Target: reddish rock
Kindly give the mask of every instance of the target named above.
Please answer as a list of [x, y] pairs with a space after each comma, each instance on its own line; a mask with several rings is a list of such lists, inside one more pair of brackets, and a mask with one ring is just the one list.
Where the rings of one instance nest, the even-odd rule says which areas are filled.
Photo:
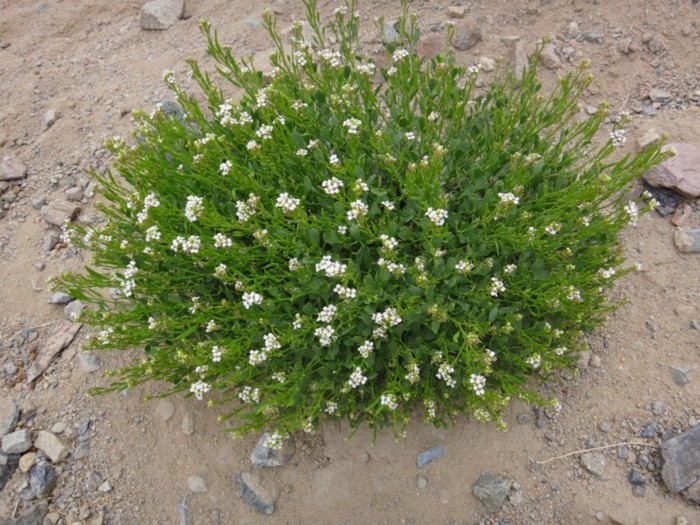
[[416, 51], [418, 55], [424, 59], [429, 60], [433, 58], [442, 52], [444, 48], [444, 40], [441, 36], [433, 34], [421, 38], [416, 45]]
[[700, 197], [700, 147], [692, 144], [682, 143], [672, 143], [664, 146], [663, 151], [673, 149], [677, 155], [649, 169], [643, 176], [644, 180], [652, 186], [668, 188], [691, 198]]

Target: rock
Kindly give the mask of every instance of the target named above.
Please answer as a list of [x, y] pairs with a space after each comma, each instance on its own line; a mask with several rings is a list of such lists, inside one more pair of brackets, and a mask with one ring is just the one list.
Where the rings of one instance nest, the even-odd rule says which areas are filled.
[[398, 20], [389, 20], [384, 23], [382, 34], [383, 41], [386, 43], [395, 43], [399, 41], [400, 36], [398, 30], [399, 25]]
[[194, 421], [192, 415], [187, 412], [183, 417], [181, 423], [181, 430], [184, 434], [189, 436], [194, 433]]
[[17, 468], [20, 458], [20, 454], [8, 454], [0, 450], [0, 491], [2, 491], [6, 484], [13, 475]]
[[80, 208], [77, 204], [64, 200], [59, 199], [51, 202], [41, 208], [40, 213], [43, 219], [50, 224], [61, 227], [65, 224], [66, 221], [75, 219], [80, 212]]
[[42, 123], [42, 131], [46, 131], [55, 124], [55, 123], [61, 116], [60, 112], [59, 112], [54, 109], [49, 109], [43, 114]]
[[488, 513], [495, 513], [499, 511], [510, 491], [511, 487], [511, 483], [504, 480], [490, 473], [483, 473], [476, 481], [473, 487], [473, 494], [486, 506]]
[[72, 201], [79, 201], [83, 198], [84, 194], [84, 190], [79, 186], [75, 186], [65, 190], [64, 194], [65, 194], [67, 200]]
[[581, 37], [584, 41], [598, 44], [602, 44], [604, 40], [604, 33], [599, 30], [591, 30], [582, 34]]
[[61, 292], [56, 292], [51, 295], [48, 300], [48, 304], [67, 304], [75, 300], [73, 297], [65, 293]]
[[679, 228], [674, 231], [674, 243], [679, 251], [683, 253], [700, 253], [700, 229], [685, 229]]
[[527, 54], [524, 45], [519, 36], [508, 36], [501, 39], [507, 48], [507, 54], [506, 63], [512, 72], [518, 80], [521, 79], [525, 71], [529, 65]]
[[482, 38], [482, 33], [480, 27], [470, 24], [463, 24], [455, 28], [455, 31], [452, 44], [456, 49], [464, 51], [472, 48], [480, 42]]
[[687, 500], [696, 504], [700, 503], [700, 426], [695, 426], [677, 436], [661, 443], [661, 456], [663, 460], [663, 466], [661, 472], [661, 476], [668, 490], [674, 494], [682, 493]]
[[68, 426], [67, 424], [61, 421], [59, 421], [54, 424], [51, 428], [51, 432], [55, 434], [61, 434], [65, 432], [67, 430]]
[[187, 478], [187, 485], [190, 491], [194, 493], [206, 493], [208, 490], [208, 488], [205, 481], [201, 476], [192, 475]]
[[648, 129], [642, 136], [637, 139], [637, 150], [641, 151], [652, 145], [658, 144], [661, 141], [662, 137], [655, 129]]
[[171, 401], [165, 399], [161, 399], [156, 406], [156, 413], [163, 421], [167, 422], [173, 417], [175, 409]]
[[0, 525], [42, 525], [44, 522], [44, 518], [48, 512], [48, 501], [40, 501], [30, 509], [17, 518], [0, 521]]
[[428, 482], [423, 476], [419, 475], [417, 477], [416, 487], [419, 489], [422, 489], [426, 487], [428, 483]]
[[618, 49], [620, 53], [627, 55], [636, 50], [633, 44], [633, 40], [630, 36], [622, 39], [618, 42]]
[[681, 203], [676, 209], [675, 213], [671, 219], [671, 223], [675, 226], [680, 227], [689, 219], [692, 213], [692, 207], [687, 203]]
[[260, 438], [250, 455], [250, 459], [255, 466], [262, 467], [276, 467], [285, 465], [294, 453], [295, 449], [293, 438], [287, 438], [280, 449], [275, 449], [269, 448], [266, 444], [271, 435], [266, 432]]
[[140, 12], [140, 24], [142, 29], [149, 30], [163, 30], [173, 25], [184, 16], [186, 5], [185, 0], [150, 0], [143, 5]]
[[601, 453], [597, 452], [588, 452], [581, 455], [580, 461], [583, 467], [591, 473], [599, 477], [603, 476], [606, 466], [605, 456]]
[[92, 373], [97, 371], [101, 368], [101, 364], [98, 358], [92, 353], [88, 352], [78, 351], [77, 355], [80, 366], [83, 371], [87, 373]]
[[464, 17], [466, 12], [466, 8], [463, 6], [448, 6], [447, 11], [447, 13], [448, 17], [453, 18], [462, 18]]
[[542, 50], [541, 59], [540, 63], [547, 69], [558, 69], [561, 65], [561, 61], [556, 51], [554, 44], [550, 43], [547, 43]]
[[36, 499], [45, 498], [49, 495], [55, 486], [58, 479], [58, 475], [54, 466], [45, 461], [41, 461], [31, 469], [29, 479], [29, 485], [22, 489], [19, 494], [22, 499], [29, 501]]
[[431, 462], [444, 456], [445, 452], [444, 448], [438, 444], [418, 454], [417, 459], [417, 467], [421, 469], [426, 467]]
[[6, 453], [11, 454], [21, 454], [29, 450], [32, 446], [31, 434], [30, 430], [25, 428], [25, 429], [18, 430], [5, 435], [0, 442], [2, 450]]
[[0, 397], [0, 439], [13, 431], [17, 424], [19, 417], [19, 409], [15, 400], [4, 395]]
[[611, 432], [612, 430], [612, 426], [609, 422], [605, 421], [599, 423], [598, 427], [600, 431], [606, 434]]
[[271, 483], [262, 481], [259, 473], [255, 472], [243, 472], [235, 476], [236, 480], [239, 484], [239, 495], [247, 504], [260, 513], [271, 515], [275, 510], [275, 504], [279, 494], [276, 486]]
[[672, 98], [672, 94], [662, 89], [654, 88], [649, 92], [649, 97], [653, 102], [663, 104], [670, 102]]
[[578, 37], [580, 33], [580, 31], [578, 23], [574, 21], [573, 21], [571, 22], [570, 22], [567, 29], [566, 36], [570, 39], [574, 39]]
[[45, 253], [49, 253], [57, 245], [60, 239], [59, 235], [55, 232], [50, 232], [43, 236], [42, 245], [42, 249]]
[[646, 479], [640, 470], [636, 469], [637, 468], [633, 468], [629, 471], [628, 478], [631, 484], [636, 485], [646, 485]]
[[105, 493], [112, 491], [112, 487], [109, 481], [105, 480], [99, 485], [97, 490], [100, 492]]
[[636, 485], [632, 487], [632, 492], [635, 497], [644, 497], [646, 493], [646, 489], [645, 486], [641, 485]]
[[5, 181], [21, 179], [27, 176], [27, 168], [18, 158], [13, 155], [8, 155], [3, 157], [0, 163], [0, 181]]
[[491, 72], [495, 70], [497, 64], [496, 60], [485, 56], [483, 56], [478, 59], [478, 65], [483, 71], [487, 72]]
[[517, 416], [517, 420], [519, 424], [523, 425], [532, 423], [534, 418], [533, 419], [533, 414], [529, 412], [524, 412], [526, 413], [519, 413]]
[[416, 45], [416, 52], [422, 59], [429, 60], [435, 57], [444, 50], [444, 40], [440, 35], [434, 34], [430, 34], [420, 38]]
[[623, 459], [627, 459], [629, 455], [629, 450], [627, 446], [628, 445], [618, 445], [617, 448], [617, 454], [618, 458]]
[[64, 313], [67, 319], [72, 321], [76, 321], [85, 307], [84, 303], [78, 300], [75, 300], [68, 303], [64, 308]]
[[[671, 376], [675, 384], [682, 386], [691, 382], [694, 369], [694, 367], [675, 365], [671, 365], [669, 369]], [[700, 233], [700, 230], [697, 231]], [[700, 240], [700, 236], [698, 239]]]
[[657, 432], [657, 428], [656, 423], [652, 422], [645, 425], [640, 434], [642, 438], [649, 439], [655, 437]]
[[675, 525], [691, 525], [689, 521], [686, 517], [682, 515], [678, 515], [676, 518], [675, 523]]
[[600, 368], [602, 364], [601, 358], [597, 355], [595, 354], [591, 356], [589, 363], [592, 368]]
[[656, 54], [657, 54], [665, 50], [665, 46], [662, 41], [655, 39], [653, 39], [647, 43], [647, 47], [651, 53]]
[[36, 463], [37, 454], [34, 452], [28, 452], [23, 455], [20, 458], [18, 466], [20, 471], [25, 473], [29, 472]]
[[666, 405], [661, 401], [657, 400], [652, 403], [651, 410], [653, 415], [658, 416], [662, 416], [666, 411]]
[[[8, 362], [3, 365], [3, 370], [6, 376], [14, 376], [17, 372], [18, 370], [16, 365], [12, 362]], [[2, 428], [2, 423], [0, 418], [0, 428]], [[0, 437], [1, 439], [2, 435], [0, 432]]]
[[69, 449], [60, 437], [48, 431], [39, 431], [35, 443], [36, 448], [45, 453], [51, 460], [54, 464], [58, 463], [67, 457], [69, 453]]

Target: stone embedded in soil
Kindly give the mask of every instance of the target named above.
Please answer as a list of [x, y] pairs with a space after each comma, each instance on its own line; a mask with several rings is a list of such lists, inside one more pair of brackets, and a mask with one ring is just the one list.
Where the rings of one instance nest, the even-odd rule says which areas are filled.
[[448, 6], [447, 9], [447, 13], [448, 17], [453, 18], [462, 18], [464, 17], [466, 12], [466, 8], [463, 6], [458, 6], [454, 5], [456, 6]]
[[5, 155], [0, 160], [0, 181], [5, 181], [21, 179], [25, 177], [27, 173], [27, 167], [18, 158], [13, 155]]
[[77, 204], [65, 200], [59, 199], [51, 202], [41, 208], [40, 213], [43, 219], [50, 224], [60, 227], [64, 225], [66, 221], [75, 219], [80, 212], [80, 208]]
[[398, 42], [400, 36], [398, 32], [398, 20], [389, 20], [384, 23], [382, 36], [385, 43], [393, 43]]
[[32, 467], [36, 464], [37, 454], [34, 452], [27, 452], [21, 456], [18, 466], [20, 471], [25, 473], [30, 471]]
[[511, 483], [500, 478], [490, 473], [483, 473], [476, 481], [473, 487], [473, 493], [486, 507], [488, 512], [495, 513], [499, 511], [510, 492], [511, 487]]
[[670, 102], [672, 98], [672, 94], [662, 89], [655, 88], [650, 90], [649, 97], [653, 102], [663, 104]]
[[552, 43], [548, 43], [542, 50], [541, 59], [541, 63], [545, 68], [550, 69], [558, 69], [561, 65], [561, 61], [556, 51], [556, 47]]
[[694, 369], [694, 367], [675, 365], [671, 365], [669, 369], [671, 377], [675, 384], [682, 386], [691, 382]]
[[647, 438], [647, 439], [655, 437], [657, 432], [657, 426], [655, 422], [652, 422], [645, 425], [640, 434], [642, 438]]
[[59, 112], [54, 109], [49, 109], [43, 114], [42, 121], [42, 131], [45, 131], [52, 127], [55, 123], [61, 116], [60, 112]]
[[435, 57], [443, 51], [444, 47], [444, 38], [436, 34], [430, 34], [420, 38], [416, 45], [416, 52], [422, 59], [429, 60]]
[[418, 454], [417, 459], [417, 467], [422, 469], [426, 467], [430, 463], [435, 460], [441, 458], [445, 455], [445, 451], [442, 445], [438, 444]]
[[291, 457], [296, 449], [292, 438], [286, 438], [281, 449], [273, 449], [265, 446], [271, 434], [266, 432], [260, 438], [251, 453], [250, 458], [253, 464], [259, 467], [277, 467], [285, 465]]
[[166, 399], [159, 400], [155, 410], [157, 415], [164, 421], [167, 422], [173, 417], [175, 409], [173, 403]]
[[50, 458], [53, 463], [58, 463], [67, 457], [69, 453], [69, 449], [60, 437], [48, 431], [39, 431], [34, 444], [36, 448], [45, 453]]
[[6, 484], [10, 479], [12, 477], [18, 466], [20, 458], [20, 454], [8, 454], [0, 450], [0, 491], [2, 491]]
[[491, 72], [495, 70], [497, 63], [495, 59], [489, 57], [483, 56], [478, 59], [478, 66], [485, 72]]
[[691, 198], [700, 197], [700, 146], [687, 143], [669, 143], [662, 148], [663, 152], [671, 150], [675, 152], [674, 156], [651, 168], [642, 175], [643, 179], [651, 186], [669, 188]]
[[633, 468], [629, 471], [628, 478], [632, 485], [646, 485], [646, 479], [640, 470], [635, 468]]
[[49, 297], [48, 302], [50, 304], [67, 304], [74, 300], [74, 298], [68, 294], [61, 292], [55, 292]]
[[194, 422], [192, 414], [186, 413], [183, 417], [181, 423], [181, 429], [182, 433], [189, 436], [194, 433]]
[[602, 44], [604, 40], [604, 34], [602, 31], [593, 29], [582, 34], [582, 39], [587, 42], [599, 44]]
[[685, 229], [679, 228], [674, 231], [674, 243], [679, 251], [683, 253], [700, 253], [700, 229]]
[[661, 456], [663, 460], [661, 475], [664, 482], [669, 491], [674, 494], [682, 493], [687, 500], [692, 503], [700, 503], [700, 426], [695, 426], [675, 437], [661, 443]]
[[19, 494], [20, 498], [26, 501], [43, 498], [47, 497], [51, 492], [55, 486], [58, 479], [58, 475], [54, 466], [45, 461], [41, 461], [31, 469], [29, 479], [29, 485], [22, 489]]
[[82, 311], [86, 307], [84, 303], [78, 300], [74, 300], [67, 304], [64, 309], [64, 313], [67, 319], [74, 321], [78, 318]]
[[82, 370], [87, 373], [93, 373], [97, 371], [101, 368], [101, 364], [97, 356], [92, 353], [80, 351], [77, 354], [78, 361]]
[[236, 475], [236, 480], [239, 484], [239, 496], [250, 506], [255, 510], [261, 513], [270, 515], [274, 513], [275, 509], [275, 504], [278, 498], [279, 494], [277, 487], [273, 484], [269, 482], [263, 482], [259, 473], [255, 472], [243, 472]]
[[15, 400], [4, 395], [0, 397], [0, 439], [14, 430], [19, 419], [19, 408]]
[[142, 29], [151, 30], [163, 30], [168, 28], [173, 25], [184, 16], [186, 5], [185, 0], [150, 0], [143, 5], [140, 12], [140, 24]]
[[48, 514], [48, 501], [41, 501], [17, 518], [0, 521], [0, 525], [43, 525], [45, 516]]
[[4, 436], [0, 442], [3, 451], [9, 454], [20, 454], [26, 452], [32, 447], [31, 432], [29, 429], [22, 429], [10, 433]]
[[654, 129], [648, 129], [644, 134], [639, 137], [636, 142], [638, 152], [644, 150], [650, 146], [659, 143], [663, 137]]
[[482, 39], [482, 34], [481, 30], [478, 26], [471, 24], [461, 24], [455, 28], [454, 38], [453, 39], [452, 44], [456, 49], [464, 51], [472, 48], [478, 44]]
[[505, 62], [518, 81], [522, 78], [524, 73], [527, 69], [529, 64], [527, 54], [524, 45], [519, 36], [508, 36], [500, 38], [506, 47], [506, 57]]
[[580, 461], [582, 466], [591, 473], [599, 477], [603, 476], [605, 472], [606, 464], [605, 456], [601, 453], [597, 452], [589, 452], [581, 455]]
[[192, 475], [187, 478], [187, 485], [190, 491], [194, 493], [207, 493], [208, 489], [207, 485], [204, 479], [200, 476]]

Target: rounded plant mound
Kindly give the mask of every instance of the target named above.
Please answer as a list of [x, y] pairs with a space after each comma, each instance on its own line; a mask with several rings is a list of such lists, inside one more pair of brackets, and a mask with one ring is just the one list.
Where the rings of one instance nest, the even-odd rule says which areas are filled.
[[[56, 285], [94, 306], [81, 319], [98, 328], [90, 347], [108, 349], [142, 348], [145, 356], [115, 373], [115, 382], [100, 393], [158, 379], [211, 403], [227, 403], [231, 410], [223, 419], [239, 434], [268, 427], [272, 446], [297, 429], [310, 430], [327, 418], [379, 426], [390, 424], [400, 434], [418, 408], [434, 424], [447, 424], [458, 412], [499, 421], [501, 410], [513, 396], [544, 403], [527, 379], [534, 375], [544, 379], [575, 363], [582, 333], [600, 324], [611, 307], [604, 293], [621, 274], [620, 230], [642, 210], [620, 196], [631, 181], [660, 158], [658, 146], [614, 162], [608, 158], [624, 139], [624, 130], [616, 127], [607, 143], [594, 145], [593, 137], [605, 120], [605, 111], [581, 120], [576, 101], [590, 81], [582, 67], [560, 80], [550, 97], [541, 96], [536, 74], [537, 56], [520, 80], [503, 74], [485, 89], [477, 88], [478, 69], [458, 66], [449, 52], [425, 62], [413, 50], [419, 36], [415, 18], [403, 13], [399, 43], [388, 44], [384, 68], [360, 52], [356, 6], [337, 9], [328, 25], [322, 26], [313, 2], [307, 2], [307, 25], [294, 25], [290, 50], [283, 46], [270, 15], [264, 21], [279, 49], [269, 78], [253, 68], [251, 60], [235, 60], [205, 22], [201, 26], [226, 87], [222, 89], [191, 60], [192, 74], [206, 96], [206, 110], [178, 85], [172, 73], [163, 75], [179, 103], [165, 105], [150, 115], [140, 114], [132, 146], [116, 139], [109, 144], [116, 158], [113, 171], [100, 176], [106, 222], [96, 229], [74, 225], [66, 232], [74, 244], [93, 251], [93, 269], [57, 278]], [[226, 98], [239, 92], [238, 104]]]

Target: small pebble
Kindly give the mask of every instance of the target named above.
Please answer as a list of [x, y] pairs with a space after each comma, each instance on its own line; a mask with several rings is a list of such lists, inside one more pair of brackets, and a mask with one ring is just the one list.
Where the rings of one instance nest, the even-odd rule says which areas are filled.
[[666, 405], [661, 401], [656, 400], [652, 404], [652, 414], [656, 416], [660, 416], [664, 414], [666, 411]]
[[644, 497], [646, 493], [646, 489], [645, 486], [641, 485], [636, 485], [634, 486], [633, 487], [632, 492], [635, 497]]

